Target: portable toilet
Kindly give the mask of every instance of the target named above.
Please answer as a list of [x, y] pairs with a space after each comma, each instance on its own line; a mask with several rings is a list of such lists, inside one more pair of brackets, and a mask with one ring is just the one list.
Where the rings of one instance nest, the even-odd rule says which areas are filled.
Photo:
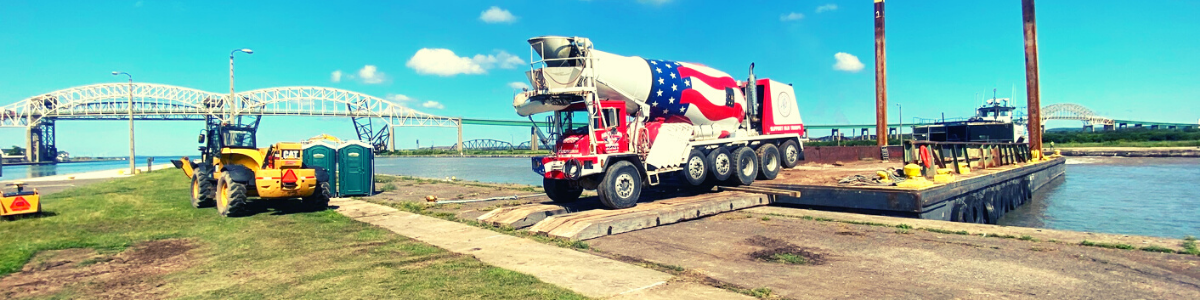
[[347, 141], [337, 146], [337, 167], [338, 173], [337, 180], [338, 184], [336, 189], [341, 197], [349, 196], [368, 196], [374, 194], [374, 163], [373, 148], [371, 145], [358, 141]]
[[303, 146], [303, 160], [305, 167], [319, 167], [325, 169], [329, 177], [331, 187], [333, 190], [329, 192], [336, 197], [338, 195], [337, 180], [337, 168], [336, 170], [337, 155], [336, 151], [337, 145], [326, 141], [308, 141]]

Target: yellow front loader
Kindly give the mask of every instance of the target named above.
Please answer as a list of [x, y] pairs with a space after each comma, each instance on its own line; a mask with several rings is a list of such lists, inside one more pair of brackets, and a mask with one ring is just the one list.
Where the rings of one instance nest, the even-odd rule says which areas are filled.
[[200, 148], [203, 158], [200, 162], [194, 162], [185, 157], [179, 161], [172, 161], [191, 181], [191, 196], [193, 206], [198, 208], [216, 206], [221, 216], [235, 216], [246, 212], [248, 202], [253, 197], [263, 200], [301, 198], [300, 204], [309, 209], [322, 210], [327, 207], [331, 191], [327, 170], [319, 167], [307, 167], [304, 163], [301, 143], [281, 142], [266, 148], [255, 148], [255, 127], [224, 125], [209, 127], [207, 136], [201, 133], [200, 139], [202, 143], [207, 141], [207, 145]]

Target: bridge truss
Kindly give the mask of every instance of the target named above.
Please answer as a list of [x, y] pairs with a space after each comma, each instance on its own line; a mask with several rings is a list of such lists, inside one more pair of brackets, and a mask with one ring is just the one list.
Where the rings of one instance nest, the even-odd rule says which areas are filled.
[[204, 120], [205, 116], [211, 116], [222, 121], [234, 121], [237, 116], [294, 116], [347, 117], [352, 118], [360, 139], [371, 143], [379, 150], [385, 149], [392, 126], [443, 127], [461, 127], [462, 119], [431, 115], [373, 96], [335, 88], [302, 86], [271, 88], [239, 92], [232, 100], [228, 95], [177, 86], [147, 83], [107, 83], [73, 87], [27, 98], [12, 104], [0, 107], [0, 128], [26, 128], [30, 135], [27, 147], [30, 161], [46, 161], [55, 157], [53, 126], [55, 121], [68, 120], [122, 120], [128, 118], [131, 110], [135, 120]]
[[1041, 109], [1041, 116], [1042, 120], [1074, 120], [1083, 122], [1085, 126], [1104, 125], [1112, 126], [1115, 120], [1100, 116], [1090, 109], [1079, 104], [1065, 103], [1061, 104], [1055, 104], [1046, 106]]

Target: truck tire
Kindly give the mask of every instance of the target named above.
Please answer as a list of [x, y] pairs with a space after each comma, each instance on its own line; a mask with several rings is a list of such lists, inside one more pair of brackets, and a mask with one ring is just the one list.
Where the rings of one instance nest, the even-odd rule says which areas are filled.
[[708, 159], [701, 151], [694, 149], [690, 151], [690, 152], [684, 163], [683, 168], [680, 172], [685, 181], [692, 186], [700, 186], [704, 183], [710, 168], [709, 166]]
[[218, 213], [224, 217], [238, 216], [245, 212], [247, 202], [246, 189], [245, 185], [237, 182], [233, 181], [229, 174], [225, 173], [217, 182], [217, 197], [216, 201]]
[[785, 168], [792, 168], [796, 166], [799, 162], [800, 158], [800, 153], [801, 149], [795, 140], [788, 140], [782, 144], [779, 148], [779, 155], [781, 159], [781, 165]]
[[314, 190], [312, 195], [302, 198], [301, 204], [304, 208], [316, 211], [326, 210], [328, 207], [329, 201], [331, 197], [331, 192], [330, 183], [326, 181], [327, 182], [319, 182]]
[[711, 151], [708, 156], [708, 160], [710, 167], [709, 177], [716, 181], [724, 181], [728, 179], [733, 172], [732, 162], [733, 160], [728, 150], [722, 147], [720, 147]]
[[757, 178], [761, 180], [772, 180], [777, 177], [781, 169], [780, 157], [778, 148], [772, 144], [764, 144], [758, 148], [755, 152], [760, 163], [759, 166], [759, 172]]
[[640, 191], [642, 187], [642, 179], [638, 169], [631, 163], [627, 161], [620, 161], [611, 165], [608, 169], [600, 185], [597, 190], [600, 202], [605, 206], [612, 209], [621, 209], [635, 206], [640, 196]]
[[732, 185], [750, 185], [754, 180], [758, 174], [758, 162], [754, 151], [747, 147], [743, 146], [738, 148], [732, 152], [731, 156], [733, 159], [731, 163], [731, 167], [734, 174], [729, 178], [728, 183]]
[[193, 174], [191, 188], [191, 203], [194, 208], [203, 208], [215, 206], [214, 196], [215, 192], [215, 182], [211, 179], [212, 175], [211, 172], [198, 172]]
[[566, 180], [543, 178], [543, 187], [548, 197], [555, 203], [567, 203], [577, 201], [584, 188], [577, 186], [572, 187], [570, 183]]

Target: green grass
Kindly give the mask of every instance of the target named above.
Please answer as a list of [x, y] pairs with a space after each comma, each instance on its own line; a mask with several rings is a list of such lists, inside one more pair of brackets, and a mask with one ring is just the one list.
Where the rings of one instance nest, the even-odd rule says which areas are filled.
[[1186, 236], [1182, 245], [1183, 249], [1184, 247], [1183, 253], [1195, 255], [1200, 255], [1200, 250], [1197, 246], [1197, 239], [1193, 236]]
[[969, 232], [965, 231], [966, 230], [958, 231], [946, 230], [942, 229], [932, 228], [920, 228], [923, 230], [936, 233], [948, 234], [965, 235], [969, 235]]
[[1108, 243], [1096, 242], [1092, 242], [1087, 240], [1083, 240], [1079, 245], [1085, 246], [1101, 247], [1103, 248], [1118, 249], [1131, 250], [1136, 248], [1132, 245], [1126, 244]]
[[1176, 251], [1171, 249], [1159, 246], [1149, 246], [1140, 248], [1138, 250], [1150, 252], [1171, 253], [1175, 253]]
[[[350, 219], [332, 211], [279, 214], [267, 212], [240, 218], [222, 218], [212, 209], [193, 209], [187, 201], [187, 182], [176, 170], [166, 170], [67, 190], [44, 198], [43, 208], [55, 215], [39, 218], [27, 218], [0, 224], [0, 276], [16, 272], [38, 251], [74, 248], [92, 248], [104, 253], [117, 253], [139, 242], [173, 238], [187, 238], [197, 243], [195, 266], [162, 277], [163, 287], [177, 297], [194, 299], [253, 298], [392, 298], [419, 299], [542, 298], [584, 298], [569, 291], [541, 282], [534, 277], [487, 265], [469, 256], [459, 255]], [[87, 297], [90, 284], [72, 285], [53, 297]], [[84, 261], [85, 265], [105, 263], [101, 261]]]

